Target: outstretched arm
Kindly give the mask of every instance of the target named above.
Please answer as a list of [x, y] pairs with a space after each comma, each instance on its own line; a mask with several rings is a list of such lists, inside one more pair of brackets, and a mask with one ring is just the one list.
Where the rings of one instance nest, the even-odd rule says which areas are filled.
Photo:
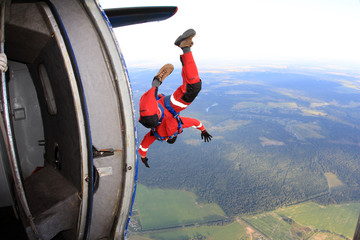
[[148, 150], [150, 145], [156, 140], [155, 136], [151, 135], [151, 131], [149, 131], [144, 137], [139, 147], [139, 153], [141, 157], [142, 162], [149, 168], [148, 162], [147, 164], [148, 158], [146, 156]]
[[211, 141], [212, 136], [208, 133], [203, 125], [199, 120], [192, 118], [185, 117], [181, 117], [181, 119], [183, 123], [183, 128], [193, 127], [201, 131], [201, 138], [204, 139], [205, 142], [207, 142]]

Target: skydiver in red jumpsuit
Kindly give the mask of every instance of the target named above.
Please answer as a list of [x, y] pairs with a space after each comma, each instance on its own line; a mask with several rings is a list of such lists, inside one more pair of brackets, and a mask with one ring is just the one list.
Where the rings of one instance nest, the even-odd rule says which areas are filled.
[[183, 128], [193, 127], [201, 131], [201, 137], [206, 142], [211, 141], [212, 136], [206, 130], [202, 123], [197, 119], [185, 117], [180, 118], [179, 113], [187, 108], [193, 101], [201, 90], [201, 82], [195, 62], [192, 55], [191, 48], [194, 45], [192, 39], [196, 33], [193, 29], [189, 29], [176, 39], [174, 44], [183, 50], [183, 55], [181, 55], [183, 84], [171, 95], [167, 96], [162, 95], [158, 95], [158, 88], [166, 77], [171, 74], [174, 68], [172, 64], [167, 64], [162, 67], [154, 78], [152, 84], [152, 88], [142, 95], [140, 102], [140, 117], [139, 122], [147, 128], [152, 128], [144, 137], [139, 147], [139, 153], [144, 164], [149, 168], [148, 161], [146, 155], [150, 145], [156, 140], [165, 141], [172, 144], [176, 141], [177, 135], [182, 133]]

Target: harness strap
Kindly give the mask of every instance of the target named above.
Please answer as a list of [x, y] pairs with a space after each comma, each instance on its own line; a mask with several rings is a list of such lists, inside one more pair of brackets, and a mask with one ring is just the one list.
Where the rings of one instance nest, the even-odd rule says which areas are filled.
[[164, 104], [168, 111], [171, 112], [174, 117], [175, 117], [180, 114], [178, 113], [172, 108], [170, 100], [171, 95], [169, 95], [165, 97], [164, 100]]
[[[178, 122], [178, 131], [173, 134], [172, 136], [166, 137], [162, 137], [156, 132], [156, 128], [151, 128], [153, 133], [157, 140], [161, 141], [161, 142], [166, 139], [171, 139], [175, 137], [179, 134], [183, 132], [182, 122], [180, 118], [179, 113], [176, 112], [171, 105], [170, 100], [171, 95], [167, 95], [169, 96], [164, 97], [164, 104], [166, 108], [174, 117]], [[161, 123], [164, 117], [164, 109], [161, 104], [158, 103], [158, 105], [161, 111], [162, 111], [162, 115], [157, 126], [159, 126]]]
[[172, 135], [168, 137], [162, 137], [156, 132], [155, 128], [152, 128], [152, 132], [157, 140], [161, 142], [162, 142], [166, 139], [167, 141], [167, 139], [171, 139], [177, 136], [179, 133], [178, 131], [176, 132]]
[[171, 97], [171, 95], [169, 95], [164, 98], [164, 104], [166, 108], [169, 112], [171, 112], [174, 117], [178, 122], [178, 133], [182, 133], [183, 131], [182, 122], [180, 118], [179, 113], [175, 111], [171, 105], [170, 99]]
[[159, 121], [157, 126], [159, 126], [161, 123], [164, 117], [164, 109], [162, 105], [158, 103], [158, 107], [160, 108], [161, 112], [161, 117]]

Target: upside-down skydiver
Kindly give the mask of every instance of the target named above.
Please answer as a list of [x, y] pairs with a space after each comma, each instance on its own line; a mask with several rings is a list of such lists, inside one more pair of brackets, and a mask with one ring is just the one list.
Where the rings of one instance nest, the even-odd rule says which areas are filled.
[[207, 132], [203, 124], [197, 119], [185, 117], [180, 117], [179, 113], [187, 108], [193, 101], [201, 90], [201, 81], [198, 72], [191, 50], [193, 43], [192, 39], [196, 34], [194, 29], [189, 29], [176, 39], [174, 44], [182, 49], [183, 53], [180, 57], [182, 65], [182, 72], [183, 84], [171, 95], [165, 96], [161, 94], [158, 95], [158, 89], [166, 77], [170, 75], [174, 68], [172, 64], [167, 64], [162, 67], [153, 79], [151, 89], [142, 95], [140, 102], [140, 117], [139, 122], [144, 126], [151, 129], [144, 137], [139, 147], [139, 153], [144, 164], [149, 168], [148, 161], [146, 155], [150, 145], [156, 140], [163, 141], [173, 144], [177, 140], [177, 135], [182, 133], [184, 128], [193, 127], [201, 131], [201, 138], [206, 142], [211, 141], [212, 136]]

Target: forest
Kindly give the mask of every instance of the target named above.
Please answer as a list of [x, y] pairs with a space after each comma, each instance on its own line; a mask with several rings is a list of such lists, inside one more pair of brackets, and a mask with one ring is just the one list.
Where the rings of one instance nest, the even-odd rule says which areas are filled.
[[[285, 131], [282, 125], [272, 121], [257, 120], [253, 118], [251, 122], [236, 130], [225, 133], [221, 131], [222, 137], [209, 143], [200, 142], [200, 135], [195, 129], [182, 134], [176, 143], [172, 145], [165, 143], [155, 142], [151, 148], [149, 155], [151, 169], [145, 169], [140, 166], [139, 179], [140, 183], [155, 187], [175, 189], [183, 189], [194, 192], [198, 196], [200, 201], [208, 203], [215, 202], [230, 216], [238, 214], [262, 212], [305, 201], [310, 199], [321, 204], [339, 203], [360, 200], [360, 174], [359, 161], [360, 151], [357, 145], [332, 143], [327, 139], [309, 139], [305, 141], [300, 141]], [[324, 174], [329, 172], [336, 175], [343, 185], [330, 191], [328, 183]], [[284, 145], [261, 145], [261, 135], [273, 139], [282, 140]]]
[[[194, 129], [186, 129], [173, 145], [156, 141], [150, 148], [148, 153], [150, 170], [139, 163], [139, 182], [147, 186], [174, 189], [182, 189], [194, 192], [201, 202], [218, 204], [229, 216], [246, 213], [257, 213], [309, 200], [315, 201], [321, 204], [340, 203], [360, 200], [360, 129], [358, 125], [360, 118], [360, 95], [358, 91], [349, 90], [343, 87], [328, 75], [310, 75], [274, 73], [253, 73], [203, 74], [204, 82], [202, 91], [191, 106], [180, 115], [199, 119], [214, 138], [210, 143], [201, 142], [200, 133]], [[328, 181], [326, 174], [334, 176], [339, 184], [335, 188]], [[147, 130], [139, 126], [139, 142]], [[176, 85], [170, 81], [173, 85], [160, 86], [166, 92]], [[136, 100], [142, 95], [138, 91]]]

